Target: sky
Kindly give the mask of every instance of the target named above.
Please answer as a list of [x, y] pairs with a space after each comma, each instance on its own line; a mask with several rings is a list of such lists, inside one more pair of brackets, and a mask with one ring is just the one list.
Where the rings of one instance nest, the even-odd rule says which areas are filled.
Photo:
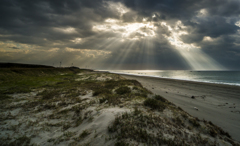
[[177, 70], [240, 70], [240, 0], [49, 0], [0, 0], [0, 62], [7, 62], [50, 65], [59, 66], [69, 66], [73, 65], [82, 68], [105, 69], [114, 69]]

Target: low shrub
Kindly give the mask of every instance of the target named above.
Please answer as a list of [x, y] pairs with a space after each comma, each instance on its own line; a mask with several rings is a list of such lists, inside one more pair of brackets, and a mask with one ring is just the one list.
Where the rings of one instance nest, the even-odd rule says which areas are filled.
[[133, 95], [142, 97], [146, 98], [148, 95], [144, 93], [136, 93]]
[[97, 96], [101, 94], [111, 94], [111, 91], [105, 88], [101, 88], [103, 89], [97, 89], [93, 92], [93, 96]]
[[155, 95], [154, 97], [155, 99], [160, 101], [163, 102], [167, 102], [167, 100], [161, 96], [159, 95]]
[[0, 101], [5, 100], [13, 98], [9, 96], [4, 94], [0, 94]]
[[38, 94], [39, 95], [43, 96], [42, 97], [42, 99], [47, 100], [48, 99], [52, 99], [52, 98], [60, 95], [61, 94], [59, 90], [44, 90], [44, 91]]
[[189, 121], [193, 126], [198, 127], [200, 126], [199, 122], [195, 119], [189, 119]]
[[30, 138], [26, 136], [23, 136], [21, 137], [16, 138], [16, 140], [7, 145], [17, 145], [15, 146], [20, 145], [30, 145], [31, 138]]
[[109, 94], [106, 96], [106, 100], [107, 99], [109, 104], [111, 104], [116, 105], [120, 103], [120, 101], [118, 97], [118, 95]]
[[129, 146], [129, 144], [124, 142], [125, 141], [119, 141], [115, 143], [115, 146]]
[[121, 95], [131, 93], [131, 89], [130, 88], [126, 86], [121, 86], [123, 87], [119, 87], [119, 88], [115, 90], [117, 94]]
[[178, 125], [180, 126], [180, 125], [184, 126], [184, 124], [182, 120], [178, 117], [175, 119], [174, 118], [174, 122]]
[[100, 104], [101, 103], [104, 103], [107, 99], [108, 98], [103, 98], [99, 99]]
[[216, 137], [217, 136], [217, 132], [212, 128], [209, 130], [209, 134], [213, 137]]
[[7, 94], [21, 93], [27, 93], [31, 92], [31, 89], [28, 87], [12, 87], [8, 89], [2, 92], [2, 93]]
[[158, 111], [163, 111], [166, 107], [164, 103], [155, 99], [148, 98], [148, 100], [147, 98], [144, 102], [144, 105], [150, 107], [150, 108], [160, 110]]
[[91, 134], [91, 132], [87, 130], [84, 130], [79, 136], [79, 138], [84, 138]]
[[137, 90], [139, 89], [135, 86], [134, 85], [133, 90]]
[[105, 83], [105, 88], [111, 89], [115, 89], [113, 88], [120, 86], [133, 85], [139, 87], [143, 88], [142, 87], [141, 83], [137, 82], [139, 81], [133, 80], [119, 80], [117, 81], [111, 80], [107, 81]]
[[101, 104], [107, 101], [108, 104], [111, 105], [109, 104], [116, 105], [120, 103], [120, 101], [118, 97], [120, 95], [112, 94], [106, 94], [104, 97], [99, 99], [100, 104]]
[[138, 115], [142, 113], [142, 111], [135, 107], [134, 110], [134, 115]]

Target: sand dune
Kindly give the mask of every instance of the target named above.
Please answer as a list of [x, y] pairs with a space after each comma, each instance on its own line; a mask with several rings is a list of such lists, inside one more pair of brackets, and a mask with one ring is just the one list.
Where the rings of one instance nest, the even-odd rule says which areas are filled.
[[[238, 141], [240, 141], [240, 96], [240, 87], [236, 86], [224, 85], [205, 83], [194, 82], [188, 81], [184, 81], [169, 79], [165, 79], [150, 77], [142, 77], [138, 76], [122, 75], [124, 77], [130, 79], [135, 79], [139, 81], [145, 87], [150, 90], [155, 94], [161, 95], [178, 106], [179, 106], [193, 116], [200, 118], [198, 119], [203, 119], [211, 121], [215, 124], [222, 128], [226, 131], [229, 132], [232, 137]], [[198, 109], [196, 111], [195, 107]]]

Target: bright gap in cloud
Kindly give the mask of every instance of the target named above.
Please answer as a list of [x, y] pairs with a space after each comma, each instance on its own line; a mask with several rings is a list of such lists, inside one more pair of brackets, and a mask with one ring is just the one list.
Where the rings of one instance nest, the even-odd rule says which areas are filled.
[[147, 22], [141, 23], [137, 22], [133, 23], [125, 23], [115, 19], [106, 19], [104, 24], [100, 24], [93, 26], [93, 31], [100, 32], [113, 32], [121, 35], [123, 39], [136, 40], [138, 40], [147, 37], [154, 37], [156, 36], [155, 32], [156, 28], [152, 22]]
[[62, 33], [68, 34], [77, 33], [76, 29], [72, 27], [62, 28], [57, 28], [59, 27], [53, 29], [56, 31]]
[[[171, 45], [175, 46], [176, 50], [178, 50], [179, 54], [184, 58], [193, 70], [221, 70], [225, 69], [223, 66], [218, 63], [213, 59], [201, 50], [201, 47], [196, 46], [195, 44], [187, 44], [182, 41], [180, 37], [182, 36], [180, 35], [187, 35], [188, 33], [188, 32], [181, 30], [177, 29], [179, 25], [182, 28], [186, 28], [182, 23], [178, 21], [174, 29], [171, 26], [164, 22], [161, 23], [161, 25], [167, 27], [170, 32], [171, 30], [171, 34], [170, 36], [164, 35], [165, 38], [169, 41]], [[204, 36], [204, 41], [212, 41], [212, 39], [210, 37], [206, 36], [205, 38]]]

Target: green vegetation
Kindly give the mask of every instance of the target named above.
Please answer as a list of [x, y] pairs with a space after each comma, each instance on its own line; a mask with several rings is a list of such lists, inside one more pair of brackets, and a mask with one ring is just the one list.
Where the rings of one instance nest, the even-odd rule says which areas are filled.
[[125, 86], [123, 86], [119, 87], [119, 88], [115, 90], [117, 94], [121, 95], [131, 93], [131, 89], [129, 87]]
[[[161, 128], [160, 128], [163, 123], [162, 119], [160, 117], [156, 116], [149, 116], [151, 115], [141, 113], [140, 115], [136, 114], [136, 111], [132, 113], [125, 113], [120, 116], [117, 116], [114, 121], [112, 125], [108, 127], [108, 131], [111, 133], [117, 132], [116, 139], [118, 140], [116, 144], [121, 145], [128, 145], [128, 143], [124, 140], [129, 139], [131, 139], [136, 142], [145, 144], [146, 145], [159, 145], [163, 144], [168, 145], [179, 145], [184, 141], [174, 141], [171, 139], [166, 139], [161, 135], [163, 135]], [[152, 129], [156, 129], [154, 128], [158, 129], [156, 134], [151, 134], [153, 133], [149, 131]], [[130, 123], [134, 123], [135, 124], [130, 124]], [[168, 124], [171, 125], [172, 123]]]
[[147, 98], [144, 102], [144, 105], [149, 107], [153, 109], [158, 109], [156, 110], [163, 111], [166, 107], [166, 105], [162, 102], [155, 99], [148, 98], [148, 100]]
[[135, 90], [135, 95], [138, 96], [145, 97], [146, 98], [148, 94], [152, 94], [152, 92], [145, 88], [137, 86], [134, 86], [133, 89], [134, 92]]
[[[0, 104], [1, 110], [0, 126], [1, 130], [8, 134], [0, 136], [0, 141], [3, 141], [3, 145], [31, 145], [31, 138], [40, 138], [39, 133], [46, 133], [50, 136], [48, 140], [44, 141], [46, 145], [89, 145], [105, 138], [105, 143], [109, 140], [113, 140], [116, 146], [141, 145], [214, 145], [214, 142], [210, 139], [227, 141], [233, 145], [235, 144], [228, 133], [224, 131], [210, 122], [202, 121], [189, 115], [180, 108], [169, 102], [163, 97], [159, 95], [152, 96], [150, 91], [143, 87], [138, 81], [125, 79], [118, 75], [114, 74], [81, 70], [76, 68], [46, 68], [24, 69], [18, 68], [16, 69], [0, 69]], [[104, 128], [108, 127], [108, 133], [100, 133], [101, 131], [92, 128], [83, 130], [82, 128], [89, 127], [88, 123], [93, 122], [101, 122], [103, 118], [107, 118], [113, 122], [108, 125], [102, 124]], [[113, 112], [115, 120], [111, 114], [101, 116], [105, 112]], [[59, 133], [51, 135], [52, 131], [56, 131]], [[27, 94], [11, 94], [15, 93], [26, 93], [31, 92]], [[95, 130], [94, 134], [90, 133]], [[79, 135], [78, 131], [82, 131]], [[8, 122], [11, 120], [15, 122]]]
[[19, 145], [23, 145], [22, 146], [26, 145], [26, 146], [30, 144], [31, 139], [30, 138], [26, 136], [22, 136], [22, 137], [15, 138], [17, 139], [15, 140], [8, 145], [17, 145], [15, 146]]
[[129, 144], [123, 141], [119, 141], [115, 143], [115, 146], [129, 146]]
[[192, 119], [189, 119], [189, 121], [193, 126], [198, 127], [200, 126], [199, 122], [194, 118], [190, 118]]
[[44, 90], [44, 91], [36, 95], [41, 95], [43, 100], [47, 100], [51, 99], [60, 95], [60, 91], [56, 90]]
[[79, 136], [79, 138], [83, 139], [84, 138], [91, 134], [91, 132], [87, 130], [84, 130]]
[[183, 126], [184, 126], [184, 124], [182, 120], [181, 121], [180, 117], [175, 118], [177, 119], [173, 119], [173, 120], [176, 124], [180, 126], [180, 125]]
[[0, 101], [7, 100], [8, 99], [10, 99], [13, 98], [5, 94], [1, 94], [0, 92]]
[[8, 68], [4, 69], [0, 69], [0, 93], [4, 94], [23, 93], [27, 93], [31, 91], [33, 89], [44, 87], [49, 87], [58, 83], [69, 81], [74, 79], [75, 78], [77, 73], [83, 72], [85, 71], [77, 69], [69, 68], [9, 68], [11, 69]]
[[93, 96], [97, 96], [103, 94], [111, 94], [111, 91], [105, 88], [101, 89], [96, 89], [93, 94]]
[[164, 102], [168, 102], [166, 99], [159, 95], [155, 95], [154, 98], [159, 101]]
[[109, 105], [113, 104], [111, 105], [116, 105], [120, 103], [120, 99], [118, 95], [112, 94], [107, 94], [104, 96], [105, 97], [100, 99], [100, 103], [103, 103], [107, 101], [107, 102]]

